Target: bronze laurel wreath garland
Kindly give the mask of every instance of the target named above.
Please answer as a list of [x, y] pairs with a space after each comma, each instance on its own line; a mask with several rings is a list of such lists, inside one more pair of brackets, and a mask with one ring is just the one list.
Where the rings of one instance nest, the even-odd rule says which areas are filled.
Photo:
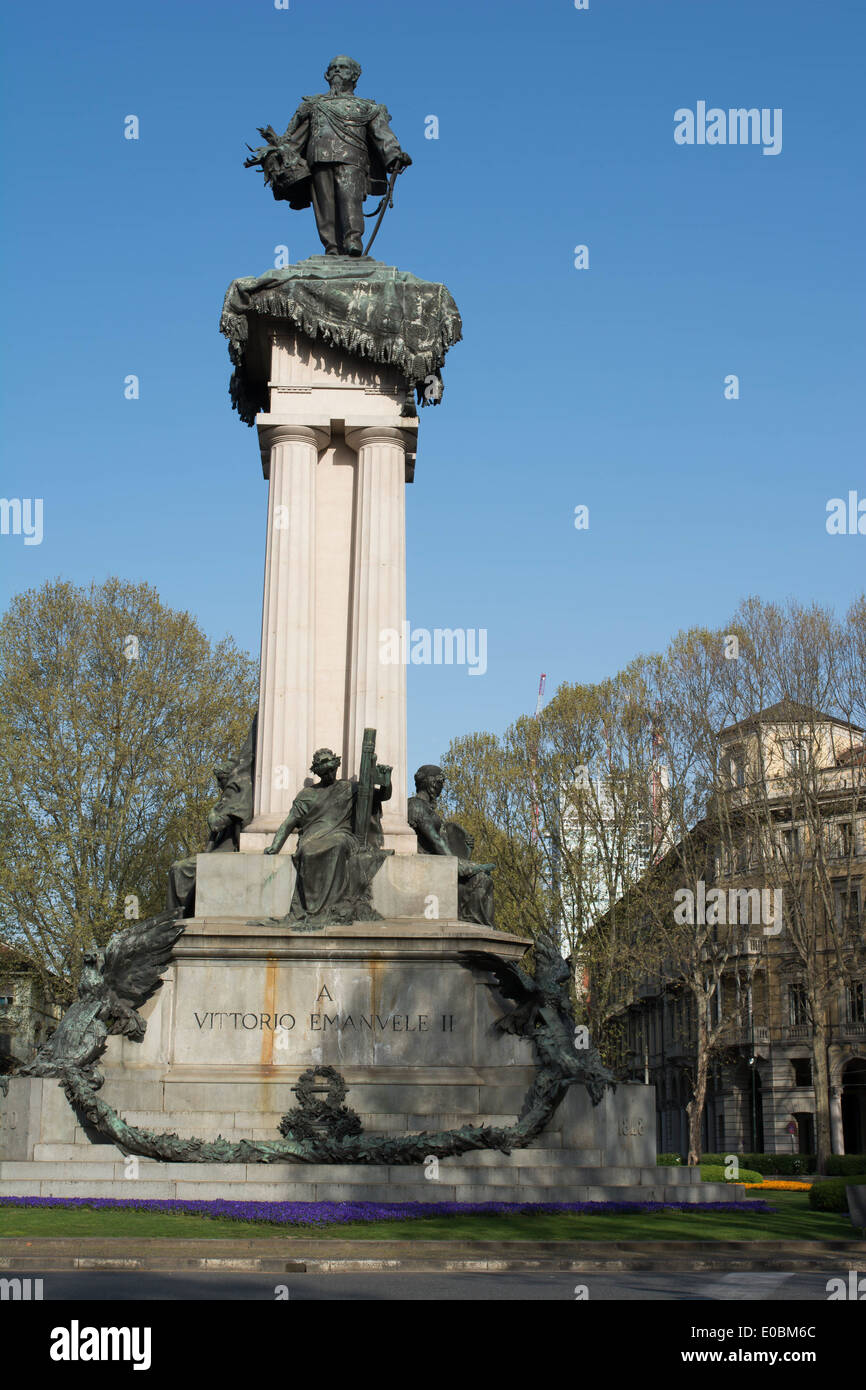
[[[91, 977], [51, 1040], [23, 1073], [58, 1077], [83, 1126], [116, 1144], [124, 1152], [167, 1162], [419, 1164], [429, 1157], [447, 1158], [482, 1148], [509, 1152], [529, 1145], [548, 1125], [570, 1085], [584, 1083], [595, 1105], [614, 1081], [593, 1047], [575, 1048], [575, 1023], [568, 991], [569, 971], [553, 935], [544, 933], [535, 940], [535, 977], [490, 952], [463, 952], [461, 964], [496, 976], [495, 988], [515, 1004], [495, 1025], [498, 1030], [531, 1039], [538, 1061], [516, 1123], [510, 1126], [475, 1126], [398, 1136], [363, 1134], [359, 1117], [345, 1105], [346, 1084], [335, 1068], [319, 1067], [304, 1073], [295, 1089], [300, 1104], [280, 1121], [281, 1140], [267, 1141], [186, 1138], [131, 1126], [96, 1093], [103, 1080], [94, 1067], [110, 1031], [141, 1039], [145, 1021], [110, 990], [110, 981], [124, 979], [126, 994], [139, 1004], [155, 990], [183, 924], [167, 913], [122, 934], [90, 963]], [[327, 1085], [316, 1085], [316, 1078], [325, 1078]]]

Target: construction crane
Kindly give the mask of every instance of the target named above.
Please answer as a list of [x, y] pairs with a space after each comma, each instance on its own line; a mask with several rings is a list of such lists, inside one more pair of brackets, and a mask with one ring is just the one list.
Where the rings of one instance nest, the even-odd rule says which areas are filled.
[[662, 726], [662, 707], [660, 701], [656, 700], [651, 719], [651, 734], [652, 756], [651, 783], [652, 854], [654, 864], [661, 857], [663, 836], [662, 825], [665, 812], [665, 794], [669, 785], [668, 769], [661, 761], [664, 744]]
[[538, 718], [541, 710], [543, 696], [545, 691], [546, 681], [546, 673], [541, 673], [538, 690], [537, 700], [535, 712], [535, 718]]

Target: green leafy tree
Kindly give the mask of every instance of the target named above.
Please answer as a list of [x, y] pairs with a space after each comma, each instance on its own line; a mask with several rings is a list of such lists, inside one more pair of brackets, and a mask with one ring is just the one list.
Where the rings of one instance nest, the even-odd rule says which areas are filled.
[[475, 839], [473, 857], [480, 862], [494, 862], [495, 906], [497, 928], [517, 935], [534, 936], [547, 924], [550, 907], [543, 848], [532, 836], [531, 743], [530, 721], [519, 721], [501, 739], [491, 733], [477, 733], [454, 740], [440, 763], [447, 780], [442, 802], [443, 817], [456, 819]]
[[17, 596], [0, 622], [0, 756], [6, 783], [0, 875], [0, 919], [3, 942], [32, 963], [59, 999], [69, 998], [75, 987], [83, 949], [94, 939], [100, 944], [126, 919], [162, 910], [170, 863], [204, 846], [207, 810], [216, 798], [212, 767], [238, 752], [248, 732], [257, 697], [257, 665], [229, 639], [212, 644], [190, 614], [165, 607], [153, 587], [112, 579], [86, 589], [58, 580]]

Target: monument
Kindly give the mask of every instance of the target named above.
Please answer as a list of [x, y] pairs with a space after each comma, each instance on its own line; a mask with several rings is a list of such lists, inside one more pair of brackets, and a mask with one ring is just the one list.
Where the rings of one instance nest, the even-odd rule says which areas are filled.
[[[406, 605], [405, 489], [415, 477], [420, 407], [440, 404], [445, 355], [461, 336], [460, 316], [448, 289], [371, 258], [362, 247], [364, 195], [378, 193], [376, 236], [409, 158], [397, 143], [386, 108], [354, 93], [361, 67], [343, 54], [327, 67], [328, 93], [305, 97], [282, 137], [269, 126], [246, 164], [261, 168], [275, 197], [299, 211], [312, 204], [324, 254], [229, 285], [221, 320], [234, 369], [229, 393], [242, 422], [255, 427], [268, 492], [258, 715], [235, 764], [215, 770], [220, 791], [202, 853], [173, 865], [165, 913], [128, 927], [88, 954], [79, 995], [51, 1039], [0, 1096], [0, 1194], [399, 1201], [558, 1201], [618, 1198], [704, 1200], [731, 1196], [731, 1187], [701, 1183], [697, 1170], [656, 1169], [653, 1089], [629, 1084], [617, 1086], [575, 1024], [568, 993], [569, 973], [553, 934], [530, 941], [495, 928], [495, 864], [476, 862], [471, 837], [436, 811], [444, 776], [432, 762], [416, 770], [414, 797], [408, 794], [405, 667], [380, 660], [380, 633], [403, 630]], [[533, 943], [534, 974], [520, 964]]]

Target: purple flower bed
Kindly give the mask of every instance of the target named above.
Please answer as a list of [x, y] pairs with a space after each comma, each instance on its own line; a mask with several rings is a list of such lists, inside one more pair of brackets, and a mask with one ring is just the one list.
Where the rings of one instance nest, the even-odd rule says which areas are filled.
[[771, 1214], [775, 1209], [763, 1200], [719, 1202], [572, 1202], [530, 1203], [488, 1202], [473, 1203], [441, 1202], [374, 1203], [370, 1202], [285, 1202], [214, 1200], [21, 1197], [0, 1197], [0, 1206], [47, 1207], [137, 1210], [216, 1217], [238, 1221], [254, 1221], [293, 1226], [317, 1226], [363, 1222], [402, 1221], [426, 1217], [454, 1217], [472, 1215], [531, 1215], [543, 1213], [622, 1214], [653, 1213], [663, 1211]]

